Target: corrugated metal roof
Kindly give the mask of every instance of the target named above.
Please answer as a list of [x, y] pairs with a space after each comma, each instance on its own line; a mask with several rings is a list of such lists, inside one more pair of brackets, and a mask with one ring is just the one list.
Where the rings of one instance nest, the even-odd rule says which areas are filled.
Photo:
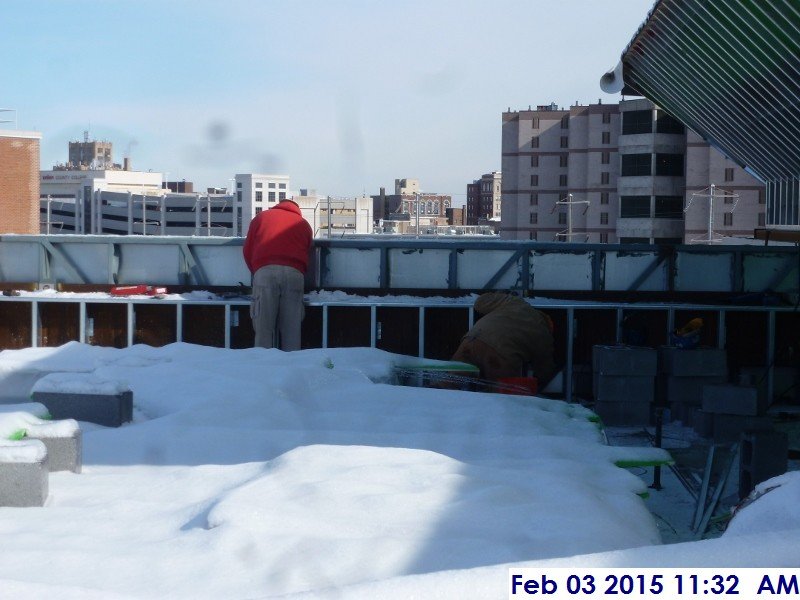
[[622, 55], [623, 79], [627, 89], [649, 98], [678, 118], [742, 166], [748, 167], [764, 181], [800, 175], [800, 0], [659, 0]]

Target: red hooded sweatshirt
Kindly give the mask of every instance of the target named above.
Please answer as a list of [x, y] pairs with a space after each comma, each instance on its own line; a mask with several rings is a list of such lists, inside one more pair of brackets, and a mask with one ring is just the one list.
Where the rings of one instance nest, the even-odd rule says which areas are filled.
[[243, 249], [244, 259], [251, 273], [255, 273], [260, 268], [267, 265], [281, 265], [293, 267], [303, 273], [307, 272], [308, 254], [312, 242], [313, 234], [310, 226], [295, 203], [287, 200], [283, 201], [271, 208], [256, 215], [251, 222]]

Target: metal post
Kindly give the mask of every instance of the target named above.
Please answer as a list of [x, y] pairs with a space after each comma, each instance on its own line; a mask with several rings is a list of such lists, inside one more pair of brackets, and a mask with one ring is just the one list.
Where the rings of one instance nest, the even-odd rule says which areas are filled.
[[710, 187], [709, 207], [708, 228], [708, 243], [713, 242], [713, 203], [715, 191], [715, 184], [712, 183]]
[[176, 342], [183, 342], [183, 316], [182, 303], [179, 302], [175, 304], [176, 310]]
[[421, 359], [424, 357], [425, 315], [425, 307], [420, 305], [419, 309], [418, 332], [418, 355]]
[[[655, 445], [658, 449], [662, 447], [663, 421], [663, 407], [655, 407]], [[661, 466], [656, 465], [654, 468], [654, 477], [653, 482], [650, 488], [657, 490], [662, 490], [661, 479]]]
[[331, 211], [331, 197], [327, 195], [327, 235], [328, 239], [331, 239], [332, 234]]
[[570, 404], [573, 400], [572, 392], [573, 366], [574, 325], [574, 308], [567, 308], [567, 357], [565, 369], [564, 368], [565, 378], [564, 386], [565, 392], [565, 399]]
[[370, 340], [370, 347], [375, 349], [377, 338], [377, 308], [374, 304], [370, 306], [370, 323], [371, 327]]
[[127, 302], [127, 346], [129, 347], [133, 345], [134, 339], [135, 320], [135, 316], [134, 307], [132, 302]]
[[328, 346], [328, 326], [329, 322], [328, 311], [328, 304], [322, 306], [322, 348], [327, 350]]
[[82, 301], [79, 304], [79, 343], [86, 343], [86, 303]]
[[39, 347], [39, 331], [40, 327], [38, 302], [34, 300], [31, 303], [31, 347]]
[[224, 348], [229, 349], [231, 346], [231, 305], [227, 302], [224, 306]]
[[416, 229], [416, 235], [419, 236], [420, 232], [420, 204], [419, 195], [418, 191], [415, 195]]

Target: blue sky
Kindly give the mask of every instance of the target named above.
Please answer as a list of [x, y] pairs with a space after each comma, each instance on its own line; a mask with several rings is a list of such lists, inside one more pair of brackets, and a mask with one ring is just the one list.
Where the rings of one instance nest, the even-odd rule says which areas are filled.
[[561, 105], [618, 100], [599, 91], [598, 80], [605, 70], [612, 67], [653, 4], [652, 0], [409, 0], [405, 1], [107, 0], [4, 0], [0, 6], [0, 106], [17, 109], [19, 129], [42, 131], [42, 169], [66, 160], [68, 140], [80, 139], [87, 128], [92, 138], [112, 140], [116, 161], [129, 154], [136, 169], [169, 172], [169, 178], [194, 181], [197, 187], [226, 186], [235, 173], [256, 172], [290, 174], [293, 188], [306, 187], [331, 195], [375, 194], [381, 186], [391, 189], [395, 178], [418, 178], [424, 191], [452, 194], [461, 203], [467, 182], [500, 167], [501, 112], [553, 101]]

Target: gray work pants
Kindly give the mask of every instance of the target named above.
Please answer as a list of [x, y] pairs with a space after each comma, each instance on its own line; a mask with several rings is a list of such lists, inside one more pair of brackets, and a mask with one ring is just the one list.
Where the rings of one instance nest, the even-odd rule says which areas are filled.
[[303, 296], [304, 292], [304, 275], [295, 268], [281, 265], [268, 265], [259, 269], [253, 276], [253, 297], [250, 309], [250, 313], [255, 334], [255, 347], [274, 348], [276, 327], [280, 335], [280, 348], [286, 351], [299, 350], [301, 346], [301, 322], [304, 316]]

